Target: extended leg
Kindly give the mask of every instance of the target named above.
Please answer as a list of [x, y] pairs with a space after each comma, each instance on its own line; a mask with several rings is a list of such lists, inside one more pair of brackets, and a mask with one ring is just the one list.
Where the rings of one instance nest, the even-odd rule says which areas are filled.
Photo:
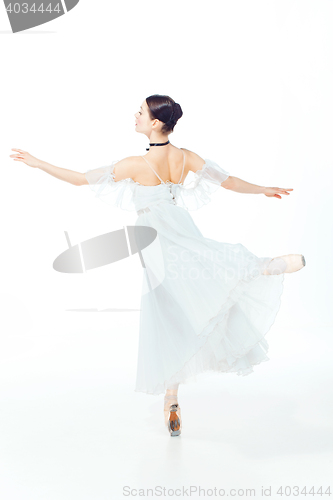
[[263, 274], [268, 275], [276, 275], [284, 273], [290, 273], [295, 272], [299, 270], [305, 266], [305, 259], [303, 255], [299, 254], [291, 254], [288, 255], [277, 257], [271, 260], [263, 273]]

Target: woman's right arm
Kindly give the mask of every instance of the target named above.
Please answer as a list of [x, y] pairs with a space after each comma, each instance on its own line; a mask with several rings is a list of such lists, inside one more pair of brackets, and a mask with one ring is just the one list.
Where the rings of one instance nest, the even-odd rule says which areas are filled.
[[63, 181], [68, 182], [73, 185], [80, 186], [88, 183], [84, 173], [82, 173], [58, 167], [38, 159], [34, 157], [27, 152], [20, 149], [13, 148], [12, 151], [16, 151], [16, 153], [9, 156], [15, 160], [13, 161], [20, 161], [24, 163], [33, 168], [38, 168], [55, 177]]
[[[243, 180], [237, 177], [229, 175], [220, 185], [225, 188], [233, 191], [241, 193], [256, 194], [264, 194], [268, 197], [275, 197], [279, 199], [282, 199], [281, 195], [291, 195], [288, 191], [292, 191], [294, 188], [289, 188], [267, 187], [256, 185]], [[202, 169], [206, 161], [192, 151], [186, 150], [190, 155], [190, 165], [189, 169], [195, 172]], [[211, 178], [216, 177], [212, 173]], [[221, 177], [218, 173], [217, 178]]]

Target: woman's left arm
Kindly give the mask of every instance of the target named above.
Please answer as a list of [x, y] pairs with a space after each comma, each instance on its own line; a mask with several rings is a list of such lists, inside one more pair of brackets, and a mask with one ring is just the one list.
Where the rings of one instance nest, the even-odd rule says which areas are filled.
[[275, 197], [281, 199], [281, 195], [287, 195], [291, 194], [287, 191], [291, 191], [294, 189], [290, 188], [265, 187], [249, 183], [239, 178], [233, 176], [229, 176], [221, 185], [227, 189], [237, 192], [241, 193], [256, 194], [264, 194], [269, 197]]

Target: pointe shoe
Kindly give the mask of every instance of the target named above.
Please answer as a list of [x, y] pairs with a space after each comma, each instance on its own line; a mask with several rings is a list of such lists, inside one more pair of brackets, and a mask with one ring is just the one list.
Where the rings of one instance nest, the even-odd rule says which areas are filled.
[[181, 420], [181, 412], [180, 408], [178, 404], [174, 404], [170, 406], [170, 413], [168, 423], [168, 429], [171, 436], [179, 436], [181, 433], [181, 429], [182, 425]]
[[171, 436], [176, 436], [180, 435], [182, 426], [181, 417], [181, 411], [180, 407], [178, 403], [178, 399], [177, 395], [164, 395], [164, 405], [165, 425], [167, 426]]
[[170, 406], [173, 404], [178, 404], [178, 396], [176, 395], [170, 395], [166, 394], [164, 397], [164, 410], [165, 426], [168, 427], [168, 423], [170, 412]]
[[303, 268], [306, 264], [304, 256], [300, 254], [289, 254], [272, 259], [265, 270], [263, 274], [268, 275], [276, 275], [284, 273], [292, 273], [297, 271]]

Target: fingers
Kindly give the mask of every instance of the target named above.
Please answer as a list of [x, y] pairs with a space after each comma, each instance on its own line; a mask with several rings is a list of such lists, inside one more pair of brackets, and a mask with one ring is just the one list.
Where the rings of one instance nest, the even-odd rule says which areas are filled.
[[24, 158], [23, 155], [19, 154], [15, 154], [17, 155], [10, 155], [11, 158], [22, 158], [23, 159]]
[[277, 191], [282, 194], [288, 195], [292, 194], [287, 191], [291, 191], [294, 189], [292, 188], [285, 189], [281, 188], [278, 188]]
[[291, 193], [287, 191], [293, 191], [293, 188], [282, 188], [272, 187], [270, 188], [266, 188], [267, 191], [266, 196], [271, 196], [275, 197], [279, 199], [282, 199], [281, 195], [290, 195]]
[[12, 148], [12, 151], [17, 151], [17, 153], [12, 155], [9, 156], [15, 160], [13, 161], [24, 161], [26, 152], [20, 149], [16, 148]]

